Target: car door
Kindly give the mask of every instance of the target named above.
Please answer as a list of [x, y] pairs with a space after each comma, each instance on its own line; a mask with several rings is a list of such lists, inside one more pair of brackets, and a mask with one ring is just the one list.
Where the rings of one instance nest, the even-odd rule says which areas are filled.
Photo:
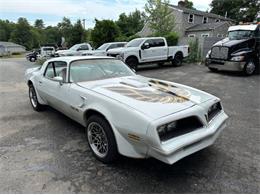
[[[48, 105], [49, 105], [62, 112], [67, 115], [69, 109], [68, 102], [70, 83], [67, 82], [67, 76], [68, 72], [67, 67], [67, 63], [62, 61], [53, 61], [48, 64], [45, 71], [43, 76], [39, 82], [39, 89], [41, 93], [41, 96], [47, 101]], [[58, 76], [62, 76], [63, 80], [62, 82], [55, 81], [53, 78]]]
[[[139, 58], [140, 56], [140, 61], [143, 62], [150, 62], [155, 61], [156, 57], [155, 59], [154, 53], [155, 55], [155, 50], [154, 43], [153, 39], [149, 39], [145, 41], [141, 47], [140, 53]], [[148, 43], [149, 44], [149, 48], [142, 47], [144, 46]]]

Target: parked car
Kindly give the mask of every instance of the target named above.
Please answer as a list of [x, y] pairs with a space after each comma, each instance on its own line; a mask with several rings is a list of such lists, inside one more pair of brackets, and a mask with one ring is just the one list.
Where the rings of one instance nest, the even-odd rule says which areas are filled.
[[256, 25], [243, 25], [231, 26], [228, 31], [228, 38], [226, 38], [221, 41], [216, 43], [211, 49], [208, 53], [206, 57], [206, 66], [212, 71], [222, 70], [243, 71], [245, 75], [251, 75], [259, 71], [260, 63], [260, 25], [254, 24]]
[[95, 50], [82, 52], [82, 56], [89, 56], [93, 55], [98, 56], [107, 56], [107, 52], [111, 49], [120, 48], [124, 47], [126, 44], [126, 42], [114, 42], [110, 43], [105, 43], [99, 47]]
[[38, 50], [34, 50], [29, 53], [26, 55], [26, 59], [30, 61], [31, 62], [35, 62], [38, 58], [38, 56], [40, 52], [39, 48]]
[[87, 51], [92, 50], [92, 46], [88, 43], [84, 43], [80, 44], [77, 44], [71, 47], [70, 49], [66, 50], [58, 50], [55, 54], [56, 57], [63, 56], [78, 56], [82, 55], [83, 52]]
[[171, 82], [139, 76], [134, 73], [128, 66], [121, 61], [113, 58], [97, 56], [81, 56], [79, 57], [67, 57], [53, 58], [45, 62], [41, 67], [28, 69], [25, 74], [29, 90], [29, 99], [34, 110], [40, 111], [44, 105], [49, 105], [53, 107], [84, 126], [86, 129], [87, 140], [91, 150], [96, 158], [105, 163], [111, 162], [117, 159], [118, 154], [135, 158], [144, 158], [153, 157], [168, 164], [172, 164], [186, 156], [212, 145], [225, 127], [225, 123], [228, 118], [223, 109], [220, 99], [214, 96], [199, 90], [183, 85]]
[[157, 63], [161, 65], [165, 62], [171, 61], [175, 66], [181, 66], [183, 58], [188, 57], [188, 46], [173, 46], [169, 47], [165, 38], [163, 37], [150, 37], [148, 38], [138, 38], [128, 42], [124, 48], [112, 49], [108, 51], [108, 56], [117, 57], [124, 61], [127, 65], [133, 69], [137, 69], [139, 65], [150, 63]]
[[51, 46], [42, 46], [40, 49], [40, 51], [38, 55], [38, 58], [47, 58], [54, 57], [56, 49], [55, 51], [55, 47]]

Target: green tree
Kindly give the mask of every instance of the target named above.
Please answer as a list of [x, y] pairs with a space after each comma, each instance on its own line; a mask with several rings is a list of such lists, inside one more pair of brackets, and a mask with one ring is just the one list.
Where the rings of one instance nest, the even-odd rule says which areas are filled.
[[120, 14], [119, 18], [116, 22], [116, 23], [120, 29], [123, 36], [127, 36], [125, 37], [131, 36], [135, 34], [141, 30], [143, 28], [144, 24], [144, 19], [141, 12], [137, 10], [136, 10], [128, 15], [127, 15], [124, 13]]
[[14, 29], [15, 28], [15, 24], [11, 22], [10, 22], [7, 20], [0, 20], [0, 41], [8, 41], [10, 39], [11, 33]]
[[54, 44], [60, 45], [61, 41], [62, 34], [61, 33], [59, 30], [59, 29], [60, 28], [56, 27], [49, 26], [45, 28], [44, 31], [44, 39], [45, 43]]
[[86, 39], [86, 33], [83, 27], [82, 28], [81, 20], [77, 20], [77, 21], [72, 28], [72, 30], [70, 40], [70, 44], [72, 45], [80, 43], [85, 41]]
[[34, 25], [35, 28], [40, 29], [44, 29], [44, 23], [42, 19], [36, 19]]
[[11, 38], [10, 39], [11, 41], [24, 46], [28, 49], [31, 49], [32, 47], [32, 37], [31, 28], [28, 22], [25, 18], [19, 18], [16, 26], [15, 27], [15, 28], [11, 34]]
[[99, 20], [95, 19], [95, 22], [96, 20], [95, 26], [91, 33], [91, 40], [92, 40], [95, 47], [99, 46], [106, 42], [112, 42], [116, 40], [116, 38], [120, 36], [120, 30], [118, 26], [116, 25], [114, 21], [110, 20]]
[[59, 30], [64, 38], [65, 38], [66, 42], [68, 46], [72, 46], [71, 41], [71, 34], [73, 26], [69, 18], [64, 17], [62, 21], [63, 22], [58, 23], [57, 28], [58, 26]]
[[195, 9], [193, 6], [193, 2], [188, 0], [182, 0], [178, 2], [178, 5], [189, 9]]
[[154, 33], [155, 34], [159, 36], [163, 36], [169, 33], [174, 30], [175, 25], [175, 21], [174, 16], [168, 6], [169, 2], [169, 0], [148, 0], [145, 6], [145, 15], [149, 24], [149, 26]]
[[223, 16], [228, 15], [226, 16], [239, 22], [241, 21], [244, 22], [253, 22], [257, 13], [260, 9], [260, 1], [258, 0], [238, 0], [234, 1], [226, 0], [213, 0], [210, 5], [212, 9], [211, 10], [210, 12], [213, 13], [218, 14]]

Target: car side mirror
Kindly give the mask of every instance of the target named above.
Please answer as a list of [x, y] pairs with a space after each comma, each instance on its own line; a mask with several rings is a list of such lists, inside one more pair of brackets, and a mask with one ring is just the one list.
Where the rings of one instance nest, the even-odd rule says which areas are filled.
[[61, 86], [63, 82], [63, 78], [61, 76], [57, 76], [53, 78], [53, 81], [59, 82]]
[[148, 43], [144, 43], [141, 48], [142, 50], [149, 49], [150, 48], [150, 44]]

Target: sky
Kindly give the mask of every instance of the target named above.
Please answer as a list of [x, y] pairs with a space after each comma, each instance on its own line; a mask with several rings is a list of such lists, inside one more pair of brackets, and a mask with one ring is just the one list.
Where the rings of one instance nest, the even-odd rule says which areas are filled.
[[[124, 12], [129, 13], [136, 9], [143, 10], [146, 0], [0, 0], [0, 19], [7, 19], [11, 21], [16, 22], [19, 17], [25, 17], [32, 25], [36, 19], [43, 19], [46, 26], [51, 25], [55, 25], [62, 20], [63, 16], [70, 18], [73, 23], [78, 19], [86, 19], [86, 28], [91, 28], [95, 25], [94, 19], [109, 19], [116, 20], [120, 14]], [[211, 0], [192, 0], [195, 8], [199, 10], [206, 11], [209, 7]], [[177, 5], [179, 0], [170, 0], [170, 3]]]

